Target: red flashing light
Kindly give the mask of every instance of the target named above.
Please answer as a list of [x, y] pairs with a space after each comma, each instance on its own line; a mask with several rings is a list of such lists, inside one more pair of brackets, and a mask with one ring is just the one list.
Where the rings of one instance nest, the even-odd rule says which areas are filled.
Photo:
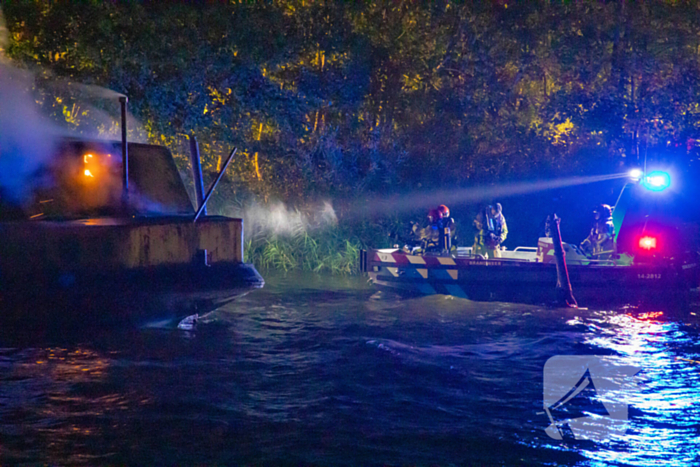
[[637, 318], [641, 320], [653, 320], [662, 316], [663, 316], [663, 312], [662, 311], [659, 311], [655, 312], [648, 312], [637, 315]]
[[658, 248], [657, 247], [657, 239], [654, 237], [646, 236], [639, 239], [639, 247], [643, 249], [649, 250]]

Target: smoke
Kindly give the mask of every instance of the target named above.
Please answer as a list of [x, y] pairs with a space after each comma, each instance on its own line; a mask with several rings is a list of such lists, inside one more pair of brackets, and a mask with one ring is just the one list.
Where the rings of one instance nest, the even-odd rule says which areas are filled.
[[[47, 175], [45, 169], [52, 165], [58, 143], [61, 137], [77, 137], [81, 139], [104, 140], [121, 140], [120, 104], [118, 100], [123, 94], [93, 85], [84, 85], [70, 81], [50, 78], [48, 73], [37, 74], [18, 69], [10, 65], [3, 54], [7, 41], [7, 33], [0, 12], [0, 202], [8, 202], [13, 205], [26, 207], [31, 201], [32, 195], [37, 189], [54, 182], [39, 174]], [[147, 133], [132, 115], [128, 113], [129, 142], [147, 142]]]
[[[46, 97], [44, 104], [46, 111], [62, 117], [63, 134], [70, 136], [79, 136], [83, 138], [117, 140], [121, 140], [121, 122], [120, 105], [117, 98], [127, 97], [121, 93], [100, 86], [77, 83], [70, 80], [54, 77], [45, 73], [39, 78], [38, 86]], [[133, 142], [147, 143], [147, 133], [144, 127], [131, 113], [127, 112], [128, 140]]]
[[14, 204], [22, 204], [30, 194], [33, 188], [31, 181], [32, 176], [49, 163], [49, 158], [53, 151], [55, 139], [55, 128], [48, 120], [41, 116], [29, 91], [34, 81], [32, 75], [0, 63], [0, 183], [1, 195], [8, 198]]
[[30, 179], [44, 166], [48, 164], [54, 144], [53, 128], [49, 121], [42, 117], [30, 92], [34, 84], [34, 76], [27, 72], [16, 69], [10, 66], [6, 51], [9, 44], [9, 35], [1, 7], [0, 9], [0, 204], [8, 200], [12, 204], [19, 205], [25, 203], [33, 188]]
[[330, 202], [311, 203], [302, 210], [295, 208], [289, 208], [284, 203], [276, 202], [265, 205], [255, 201], [238, 208], [229, 207], [225, 215], [233, 217], [240, 217], [244, 219], [244, 232], [245, 238], [250, 239], [277, 237], [295, 237], [331, 226], [337, 225], [338, 220], [335, 211]]
[[[343, 219], [349, 221], [369, 218], [389, 213], [394, 214], [413, 212], [417, 209], [432, 208], [440, 204], [455, 205], [544, 191], [554, 189], [624, 178], [630, 176], [626, 172], [617, 174], [558, 178], [550, 180], [522, 182], [451, 190], [442, 190], [372, 198], [351, 204], [343, 209]], [[244, 218], [245, 238], [252, 239], [280, 236], [295, 237], [339, 223], [336, 211], [329, 200], [311, 204], [301, 209], [288, 207], [282, 202], [263, 204], [255, 201], [239, 207], [228, 206], [225, 210], [224, 215]]]
[[116, 100], [120, 97], [126, 97], [124, 94], [102, 87], [94, 85], [86, 85], [72, 82], [68, 82], [69, 85], [75, 86], [80, 89], [83, 94], [97, 98], [106, 99]]

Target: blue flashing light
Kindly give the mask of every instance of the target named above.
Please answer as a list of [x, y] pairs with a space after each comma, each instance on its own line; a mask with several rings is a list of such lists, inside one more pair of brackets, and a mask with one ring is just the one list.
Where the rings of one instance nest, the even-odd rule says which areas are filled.
[[649, 190], [658, 192], [664, 190], [669, 187], [671, 182], [669, 174], [665, 172], [659, 171], [654, 171], [645, 175], [642, 179], [642, 185]]

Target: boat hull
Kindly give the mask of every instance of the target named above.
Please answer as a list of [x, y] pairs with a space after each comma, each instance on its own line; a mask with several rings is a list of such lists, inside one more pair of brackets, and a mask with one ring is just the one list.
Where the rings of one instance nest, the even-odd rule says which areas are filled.
[[[378, 285], [416, 294], [445, 294], [480, 301], [500, 301], [530, 303], [548, 303], [557, 301], [557, 280], [556, 265], [551, 263], [499, 260], [486, 260], [433, 256], [408, 255], [398, 251], [392, 252], [369, 250], [364, 260], [365, 268], [372, 282]], [[580, 305], [636, 304], [640, 303], [670, 305], [688, 302], [692, 288], [697, 266], [690, 268], [654, 265], [632, 266], [567, 265], [575, 298]]]
[[0, 285], [0, 321], [5, 324], [12, 323], [82, 324], [97, 323], [145, 325], [155, 321], [177, 321], [189, 315], [207, 313], [220, 307], [240, 296], [264, 286], [264, 281], [252, 265], [245, 263], [218, 264], [210, 266], [172, 266], [143, 269], [127, 269], [108, 272], [77, 270], [44, 271], [39, 275], [24, 276], [21, 280], [5, 280]]
[[146, 219], [103, 218], [61, 222], [26, 222], [0, 223], [0, 280], [0, 322], [77, 323], [97, 322], [102, 323], [127, 322], [141, 324], [154, 320], [177, 320], [196, 313], [206, 313], [252, 290], [263, 287], [264, 281], [252, 265], [243, 262], [242, 220], [222, 217], [206, 217], [195, 223], [187, 216]]

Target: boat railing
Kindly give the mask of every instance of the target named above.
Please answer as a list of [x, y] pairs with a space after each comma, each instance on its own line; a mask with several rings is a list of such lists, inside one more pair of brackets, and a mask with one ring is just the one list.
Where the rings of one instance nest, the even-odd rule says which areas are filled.
[[538, 248], [536, 247], [528, 247], [518, 246], [520, 247], [516, 247], [513, 251], [520, 251], [533, 252], [537, 252]]
[[[455, 258], [491, 261], [527, 262], [529, 263], [538, 262], [536, 258], [511, 257], [487, 258], [480, 254], [473, 253], [472, 247], [458, 247], [451, 255], [446, 255]], [[566, 264], [571, 265], [590, 266], [588, 265], [607, 266], [618, 266], [617, 262], [613, 259], [593, 259], [589, 258], [581, 259], [575, 259], [567, 257]], [[419, 248], [412, 249], [408, 251], [395, 247], [393, 248], [385, 248], [375, 250], [381, 253], [392, 253], [399, 252], [411, 255], [428, 256], [446, 256], [441, 253], [436, 251], [432, 252], [415, 251]], [[538, 249], [535, 247], [519, 246], [512, 250], [504, 250], [506, 251], [524, 253], [536, 253]]]

